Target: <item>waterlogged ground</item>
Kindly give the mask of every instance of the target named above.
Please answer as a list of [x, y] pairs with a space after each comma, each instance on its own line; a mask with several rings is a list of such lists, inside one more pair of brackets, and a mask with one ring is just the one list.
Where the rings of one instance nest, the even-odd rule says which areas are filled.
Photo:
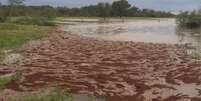
[[84, 93], [93, 94], [100, 97], [107, 101], [191, 101], [201, 101], [201, 64], [195, 63], [190, 56], [186, 55], [186, 51], [184, 50], [184, 46], [169, 44], [159, 44], [125, 41], [114, 41], [97, 39], [61, 31], [60, 27], [58, 29], [48, 35], [48, 37], [38, 41], [34, 41], [24, 46], [22, 50], [25, 61], [14, 68], [11, 66], [9, 67], [5, 65], [0, 68], [0, 75], [7, 74], [14, 71], [21, 71], [23, 76], [22, 80], [8, 84], [4, 89], [8, 89], [21, 92], [34, 91], [54, 86], [59, 86], [69, 90], [73, 93]]

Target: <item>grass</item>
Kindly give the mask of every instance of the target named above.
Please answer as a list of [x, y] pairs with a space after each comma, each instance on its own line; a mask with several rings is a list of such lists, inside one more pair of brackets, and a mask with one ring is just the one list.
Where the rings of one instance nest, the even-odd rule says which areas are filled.
[[4, 76], [2, 76], [0, 78], [0, 87], [2, 87], [14, 81], [16, 81], [20, 80], [22, 75], [20, 74], [22, 73], [18, 72], [12, 75]]
[[2, 87], [13, 81], [12, 77], [0, 77], [0, 87]]
[[47, 35], [49, 32], [51, 28], [50, 26], [45, 26], [29, 25], [24, 25], [9, 23], [0, 23], [0, 60], [2, 60], [5, 55], [3, 51], [4, 50], [14, 50], [27, 42], [31, 40], [33, 40], [41, 38]]
[[27, 96], [22, 97], [18, 97], [10, 98], [10, 100], [8, 101], [73, 101], [73, 99], [72, 95], [68, 92], [64, 90], [57, 88], [55, 88], [49, 91], [44, 93], [40, 93]]
[[46, 35], [49, 31], [50, 27], [39, 26], [29, 25], [20, 25], [8, 23], [0, 23], [0, 50], [5, 49], [15, 48], [27, 42], [27, 41], [37, 39], [42, 37]]

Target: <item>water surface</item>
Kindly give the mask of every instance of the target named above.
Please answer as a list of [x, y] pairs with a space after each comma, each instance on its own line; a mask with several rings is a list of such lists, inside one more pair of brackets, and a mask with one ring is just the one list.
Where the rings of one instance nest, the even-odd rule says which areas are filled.
[[192, 45], [193, 47], [190, 46], [191, 52], [192, 53], [196, 56], [197, 54], [201, 54], [201, 28], [197, 29], [191, 29], [181, 28], [177, 26], [175, 19], [153, 19], [147, 20], [132, 20], [118, 21], [105, 23], [93, 22], [72, 22], [72, 21], [68, 23], [64, 26], [64, 30], [72, 33], [84, 35], [85, 36], [99, 38], [107, 40], [127, 41], [142, 42], [157, 43], [178, 44], [183, 44], [188, 43], [188, 45]]

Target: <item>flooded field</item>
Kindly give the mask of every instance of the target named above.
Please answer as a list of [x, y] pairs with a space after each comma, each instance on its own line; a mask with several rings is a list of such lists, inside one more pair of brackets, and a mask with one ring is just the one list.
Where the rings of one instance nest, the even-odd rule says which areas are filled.
[[[16, 63], [14, 69], [12, 65], [5, 65], [0, 68], [0, 75], [7, 75], [17, 71], [22, 75], [22, 80], [14, 81], [6, 85], [3, 89], [7, 89], [19, 92], [33, 92], [41, 89], [55, 87], [60, 87], [72, 93], [76, 101], [139, 101], [201, 101], [201, 65], [194, 61], [191, 56], [187, 55], [183, 45], [178, 45], [176, 44], [191, 43], [195, 46], [199, 44], [199, 34], [190, 31], [177, 29], [174, 20], [148, 20], [127, 22], [103, 23], [69, 22], [64, 26], [59, 26], [46, 37], [40, 40], [32, 41], [24, 45], [20, 51], [23, 53], [23, 61], [18, 64]], [[11, 60], [15, 62], [16, 58], [21, 57], [16, 54], [14, 54], [5, 59], [9, 61]], [[7, 101], [2, 99], [8, 94], [0, 90], [0, 97], [0, 101]], [[98, 33], [98, 27], [106, 29], [105, 30], [101, 29]], [[97, 37], [104, 40], [100, 40], [93, 37]], [[188, 47], [194, 49], [194, 48], [187, 44]], [[109, 41], [111, 40], [119, 40], [117, 41]], [[181, 34], [177, 32], [182, 31]]]
[[194, 55], [195, 57], [198, 53], [199, 54], [201, 55], [201, 29], [191, 29], [181, 28], [176, 25], [176, 23], [175, 19], [151, 19], [149, 20], [127, 20], [115, 22], [103, 23], [98, 23], [93, 20], [90, 23], [88, 20], [83, 22], [75, 22], [71, 21], [67, 22], [63, 29], [66, 31], [86, 36], [99, 38], [107, 40], [130, 41], [139, 42], [164, 43], [179, 44], [183, 44], [188, 43], [190, 51], [189, 53]]

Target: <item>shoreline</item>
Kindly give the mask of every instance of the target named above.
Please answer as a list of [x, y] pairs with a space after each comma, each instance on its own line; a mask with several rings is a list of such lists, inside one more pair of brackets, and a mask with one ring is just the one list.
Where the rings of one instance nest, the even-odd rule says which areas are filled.
[[88, 17], [90, 18], [75, 17], [68, 17], [70, 18], [66, 17], [68, 18], [58, 18], [53, 22], [60, 24], [67, 24], [71, 22], [82, 22], [91, 23], [95, 23], [99, 22], [101, 23], [105, 21], [106, 22], [123, 22], [121, 21], [125, 22], [130, 21], [147, 20], [171, 20], [169, 19], [174, 20], [177, 18], [158, 18], [146, 17], [142, 18], [144, 17], [129, 18], [105, 18], [107, 19], [101, 18], [95, 18], [91, 17], [93, 18]]
[[[39, 90], [45, 87], [58, 86], [69, 90], [74, 93], [91, 93], [95, 95], [105, 97], [107, 101], [120, 101], [124, 100], [129, 101], [149, 101], [155, 99], [162, 101], [173, 101], [189, 99], [196, 99], [201, 100], [199, 89], [201, 86], [201, 73], [199, 72], [201, 68], [201, 64], [195, 64], [190, 56], [186, 55], [182, 47], [178, 45], [162, 44], [158, 44], [138, 42], [133, 42], [111, 41], [86, 37], [61, 31], [59, 26], [55, 31], [51, 32], [47, 37], [37, 41], [33, 41], [23, 46], [23, 50], [21, 50], [26, 59], [25, 59], [23, 63], [15, 68], [23, 73], [24, 80], [6, 86], [6, 89], [9, 89], [17, 91], [32, 91]], [[0, 73], [4, 71], [0, 67]], [[190, 87], [190, 92], [186, 88], [186, 87]], [[189, 96], [187, 98], [183, 96], [183, 95]], [[181, 97], [177, 95], [181, 93]]]

